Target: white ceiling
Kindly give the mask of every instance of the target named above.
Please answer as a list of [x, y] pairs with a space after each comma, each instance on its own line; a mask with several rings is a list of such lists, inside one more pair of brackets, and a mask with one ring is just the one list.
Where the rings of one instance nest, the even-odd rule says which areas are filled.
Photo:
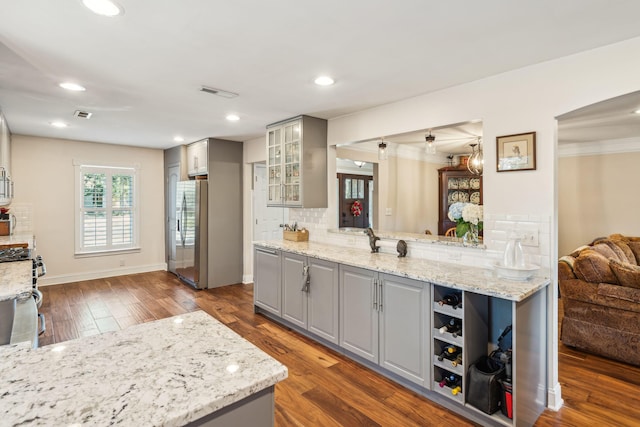
[[[208, 136], [240, 141], [261, 135], [267, 124], [300, 114], [331, 118], [639, 36], [640, 1], [634, 0], [542, 0], [522, 2], [503, 0], [460, 0], [453, 2], [426, 0], [379, 1], [365, 0], [303, 2], [298, 0], [172, 1], [144, 0], [119, 0], [126, 14], [113, 18], [98, 17], [84, 8], [80, 0], [0, 0], [0, 104], [13, 133], [162, 148], [174, 146], [173, 136], [183, 135], [187, 143]], [[200, 92], [201, 84], [241, 94], [237, 98], [227, 99]], [[70, 80], [85, 85], [88, 91], [74, 94], [58, 87], [57, 83]], [[337, 81], [332, 87], [316, 87], [312, 80], [319, 74], [331, 74]], [[89, 121], [72, 117], [76, 108], [94, 113]], [[64, 129], [52, 128], [50, 121], [65, 120], [70, 126]], [[241, 121], [232, 123], [223, 119], [227, 113], [238, 113]]]

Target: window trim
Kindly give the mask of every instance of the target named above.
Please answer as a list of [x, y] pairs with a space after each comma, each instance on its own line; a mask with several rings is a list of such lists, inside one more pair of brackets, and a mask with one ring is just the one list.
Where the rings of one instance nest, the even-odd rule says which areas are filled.
[[[140, 228], [141, 224], [140, 217], [140, 164], [121, 164], [87, 161], [73, 160], [75, 180], [75, 206], [74, 231], [75, 237], [74, 256], [78, 258], [129, 253], [136, 253], [141, 251], [140, 240]], [[92, 172], [110, 171], [125, 171], [131, 173], [133, 177], [133, 207], [132, 211], [133, 227], [133, 241], [130, 245], [118, 247], [109, 246], [96, 249], [82, 247], [82, 227], [83, 179], [83, 174], [88, 170]], [[110, 199], [106, 202], [110, 205], [111, 201]]]

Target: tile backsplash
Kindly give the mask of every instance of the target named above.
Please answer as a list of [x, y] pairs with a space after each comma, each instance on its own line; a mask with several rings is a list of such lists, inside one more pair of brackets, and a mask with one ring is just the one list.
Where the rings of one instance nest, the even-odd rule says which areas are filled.
[[[494, 263], [501, 260], [504, 249], [512, 232], [525, 236], [533, 237], [532, 244], [537, 237], [537, 246], [523, 245], [523, 250], [528, 263], [538, 265], [545, 269], [550, 269], [550, 253], [551, 231], [550, 219], [532, 215], [509, 215], [487, 214], [484, 221], [484, 240], [485, 248], [479, 248], [452, 246], [440, 244], [416, 242], [408, 242], [408, 257], [433, 260], [457, 264], [471, 265], [479, 267], [489, 267]], [[334, 233], [328, 231], [328, 209], [289, 209], [289, 222], [297, 222], [299, 226], [307, 228], [310, 232], [310, 240], [339, 246], [368, 247], [368, 239], [366, 235]], [[389, 239], [384, 239], [379, 242], [381, 252], [395, 254], [397, 241]]]

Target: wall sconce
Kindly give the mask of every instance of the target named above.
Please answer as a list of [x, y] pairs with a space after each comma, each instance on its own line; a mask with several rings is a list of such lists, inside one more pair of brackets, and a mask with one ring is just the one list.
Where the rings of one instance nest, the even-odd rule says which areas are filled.
[[435, 137], [436, 136], [431, 135], [431, 131], [429, 131], [429, 135], [425, 135], [426, 147], [426, 153], [430, 155], [432, 155], [436, 154]]
[[378, 146], [378, 159], [381, 160], [387, 160], [388, 158], [388, 152], [387, 145], [382, 139]]

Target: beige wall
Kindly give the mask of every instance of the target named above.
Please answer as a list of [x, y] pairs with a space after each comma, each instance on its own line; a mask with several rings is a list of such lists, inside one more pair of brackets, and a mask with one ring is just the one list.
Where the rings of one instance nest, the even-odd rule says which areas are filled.
[[559, 158], [558, 165], [558, 255], [567, 254], [577, 247], [591, 241], [597, 237], [617, 233], [636, 236], [640, 236], [640, 199], [637, 188], [640, 181], [640, 153], [625, 153]]
[[[37, 236], [37, 252], [44, 257], [47, 267], [47, 275], [41, 279], [41, 284], [61, 283], [98, 277], [105, 277], [136, 272], [151, 271], [166, 268], [164, 246], [164, 189], [163, 150], [158, 150], [69, 140], [13, 135], [11, 172], [15, 185], [15, 197], [11, 208], [30, 211], [32, 232]], [[141, 220], [140, 239], [141, 252], [137, 253], [79, 258], [74, 257], [74, 191], [75, 181], [73, 160], [88, 162], [110, 163], [128, 165], [139, 164], [140, 216]]]

